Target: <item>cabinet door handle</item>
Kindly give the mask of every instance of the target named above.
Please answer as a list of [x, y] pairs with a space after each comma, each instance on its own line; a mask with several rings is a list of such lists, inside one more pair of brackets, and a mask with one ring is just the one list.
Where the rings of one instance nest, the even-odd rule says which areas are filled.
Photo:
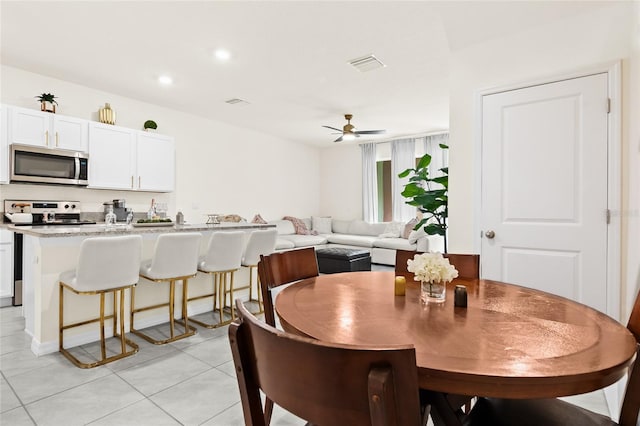
[[131, 179], [131, 187], [133, 190], [134, 186], [134, 177], [132, 174]]
[[139, 175], [138, 180], [138, 188], [142, 187], [141, 186], [141, 178]]
[[49, 132], [47, 129], [45, 132], [45, 143], [47, 147], [49, 144]]
[[56, 132], [55, 137], [55, 142], [57, 148], [59, 145], [59, 135], [57, 131]]

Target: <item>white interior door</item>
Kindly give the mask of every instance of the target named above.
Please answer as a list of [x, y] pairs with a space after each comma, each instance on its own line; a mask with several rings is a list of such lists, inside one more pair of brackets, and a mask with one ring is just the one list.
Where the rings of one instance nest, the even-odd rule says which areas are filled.
[[606, 73], [592, 75], [488, 95], [482, 97], [482, 204], [481, 227], [482, 231], [481, 256], [483, 278], [498, 280], [551, 292], [586, 304], [603, 312], [607, 311], [607, 202], [608, 85]]

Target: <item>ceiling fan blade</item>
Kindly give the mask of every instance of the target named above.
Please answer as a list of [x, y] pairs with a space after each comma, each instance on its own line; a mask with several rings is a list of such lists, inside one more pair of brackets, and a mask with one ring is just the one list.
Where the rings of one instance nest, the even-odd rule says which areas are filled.
[[340, 136], [340, 137], [333, 141], [334, 142], [341, 142], [343, 140], [343, 136]]
[[386, 133], [386, 130], [365, 130], [361, 131], [356, 131], [353, 133], [358, 134], [365, 134], [363, 135], [370, 134], [382, 134]]
[[344, 132], [342, 131], [344, 130], [340, 129], [334, 127], [328, 126], [323, 125], [322, 127], [323, 127], [333, 130], [337, 131], [341, 133]]

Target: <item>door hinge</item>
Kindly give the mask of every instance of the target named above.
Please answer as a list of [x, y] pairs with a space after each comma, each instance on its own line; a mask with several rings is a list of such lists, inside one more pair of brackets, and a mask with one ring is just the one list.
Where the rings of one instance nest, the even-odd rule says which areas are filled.
[[607, 112], [608, 114], [611, 113], [611, 98], [608, 98], [607, 101]]
[[610, 224], [611, 222], [611, 213], [610, 209], [607, 209], [606, 212], [606, 224]]

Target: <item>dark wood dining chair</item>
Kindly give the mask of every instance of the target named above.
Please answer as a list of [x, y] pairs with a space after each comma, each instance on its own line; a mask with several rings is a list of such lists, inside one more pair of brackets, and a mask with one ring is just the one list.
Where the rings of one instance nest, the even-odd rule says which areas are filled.
[[314, 277], [319, 275], [318, 266], [315, 250], [312, 246], [307, 248], [273, 253], [267, 256], [261, 255], [258, 265], [258, 272], [260, 280], [265, 319], [268, 324], [275, 327], [275, 312], [271, 293], [271, 289], [286, 284], [300, 280]]
[[[458, 271], [460, 278], [467, 279], [479, 279], [480, 275], [480, 254], [462, 254], [446, 253], [442, 255], [450, 260], [449, 261]], [[395, 269], [396, 273], [400, 275], [411, 276], [412, 280], [412, 273], [408, 272], [407, 267], [407, 260], [412, 259], [417, 254], [421, 254], [421, 252], [402, 250], [396, 250], [396, 254]]]
[[261, 391], [270, 399], [293, 414], [313, 424], [322, 425], [344, 425], [417, 426], [421, 425], [415, 348], [410, 345], [399, 345], [386, 347], [362, 347], [327, 343], [282, 332], [254, 317], [238, 299], [236, 304], [238, 317], [229, 327], [229, 336], [242, 403], [245, 425], [259, 426], [266, 425], [262, 410]]
[[618, 423], [606, 416], [598, 414], [559, 399], [518, 400], [491, 398], [480, 398], [463, 424], [467, 426], [493, 425], [498, 426], [516, 425], [521, 426], [536, 426], [540, 425], [551, 426], [578, 425], [584, 426], [607, 425], [636, 426], [638, 421], [640, 405], [640, 292], [636, 299], [627, 327], [634, 336], [638, 343], [635, 362], [630, 369], [629, 376]]
[[[274, 327], [276, 326], [275, 317], [275, 312], [271, 290], [276, 287], [304, 279], [318, 276], [319, 272], [316, 254], [313, 247], [274, 253], [268, 255], [261, 255], [258, 264], [258, 273], [263, 304], [265, 322]], [[273, 409], [273, 402], [267, 397], [265, 401], [264, 414], [266, 425], [269, 425]]]

